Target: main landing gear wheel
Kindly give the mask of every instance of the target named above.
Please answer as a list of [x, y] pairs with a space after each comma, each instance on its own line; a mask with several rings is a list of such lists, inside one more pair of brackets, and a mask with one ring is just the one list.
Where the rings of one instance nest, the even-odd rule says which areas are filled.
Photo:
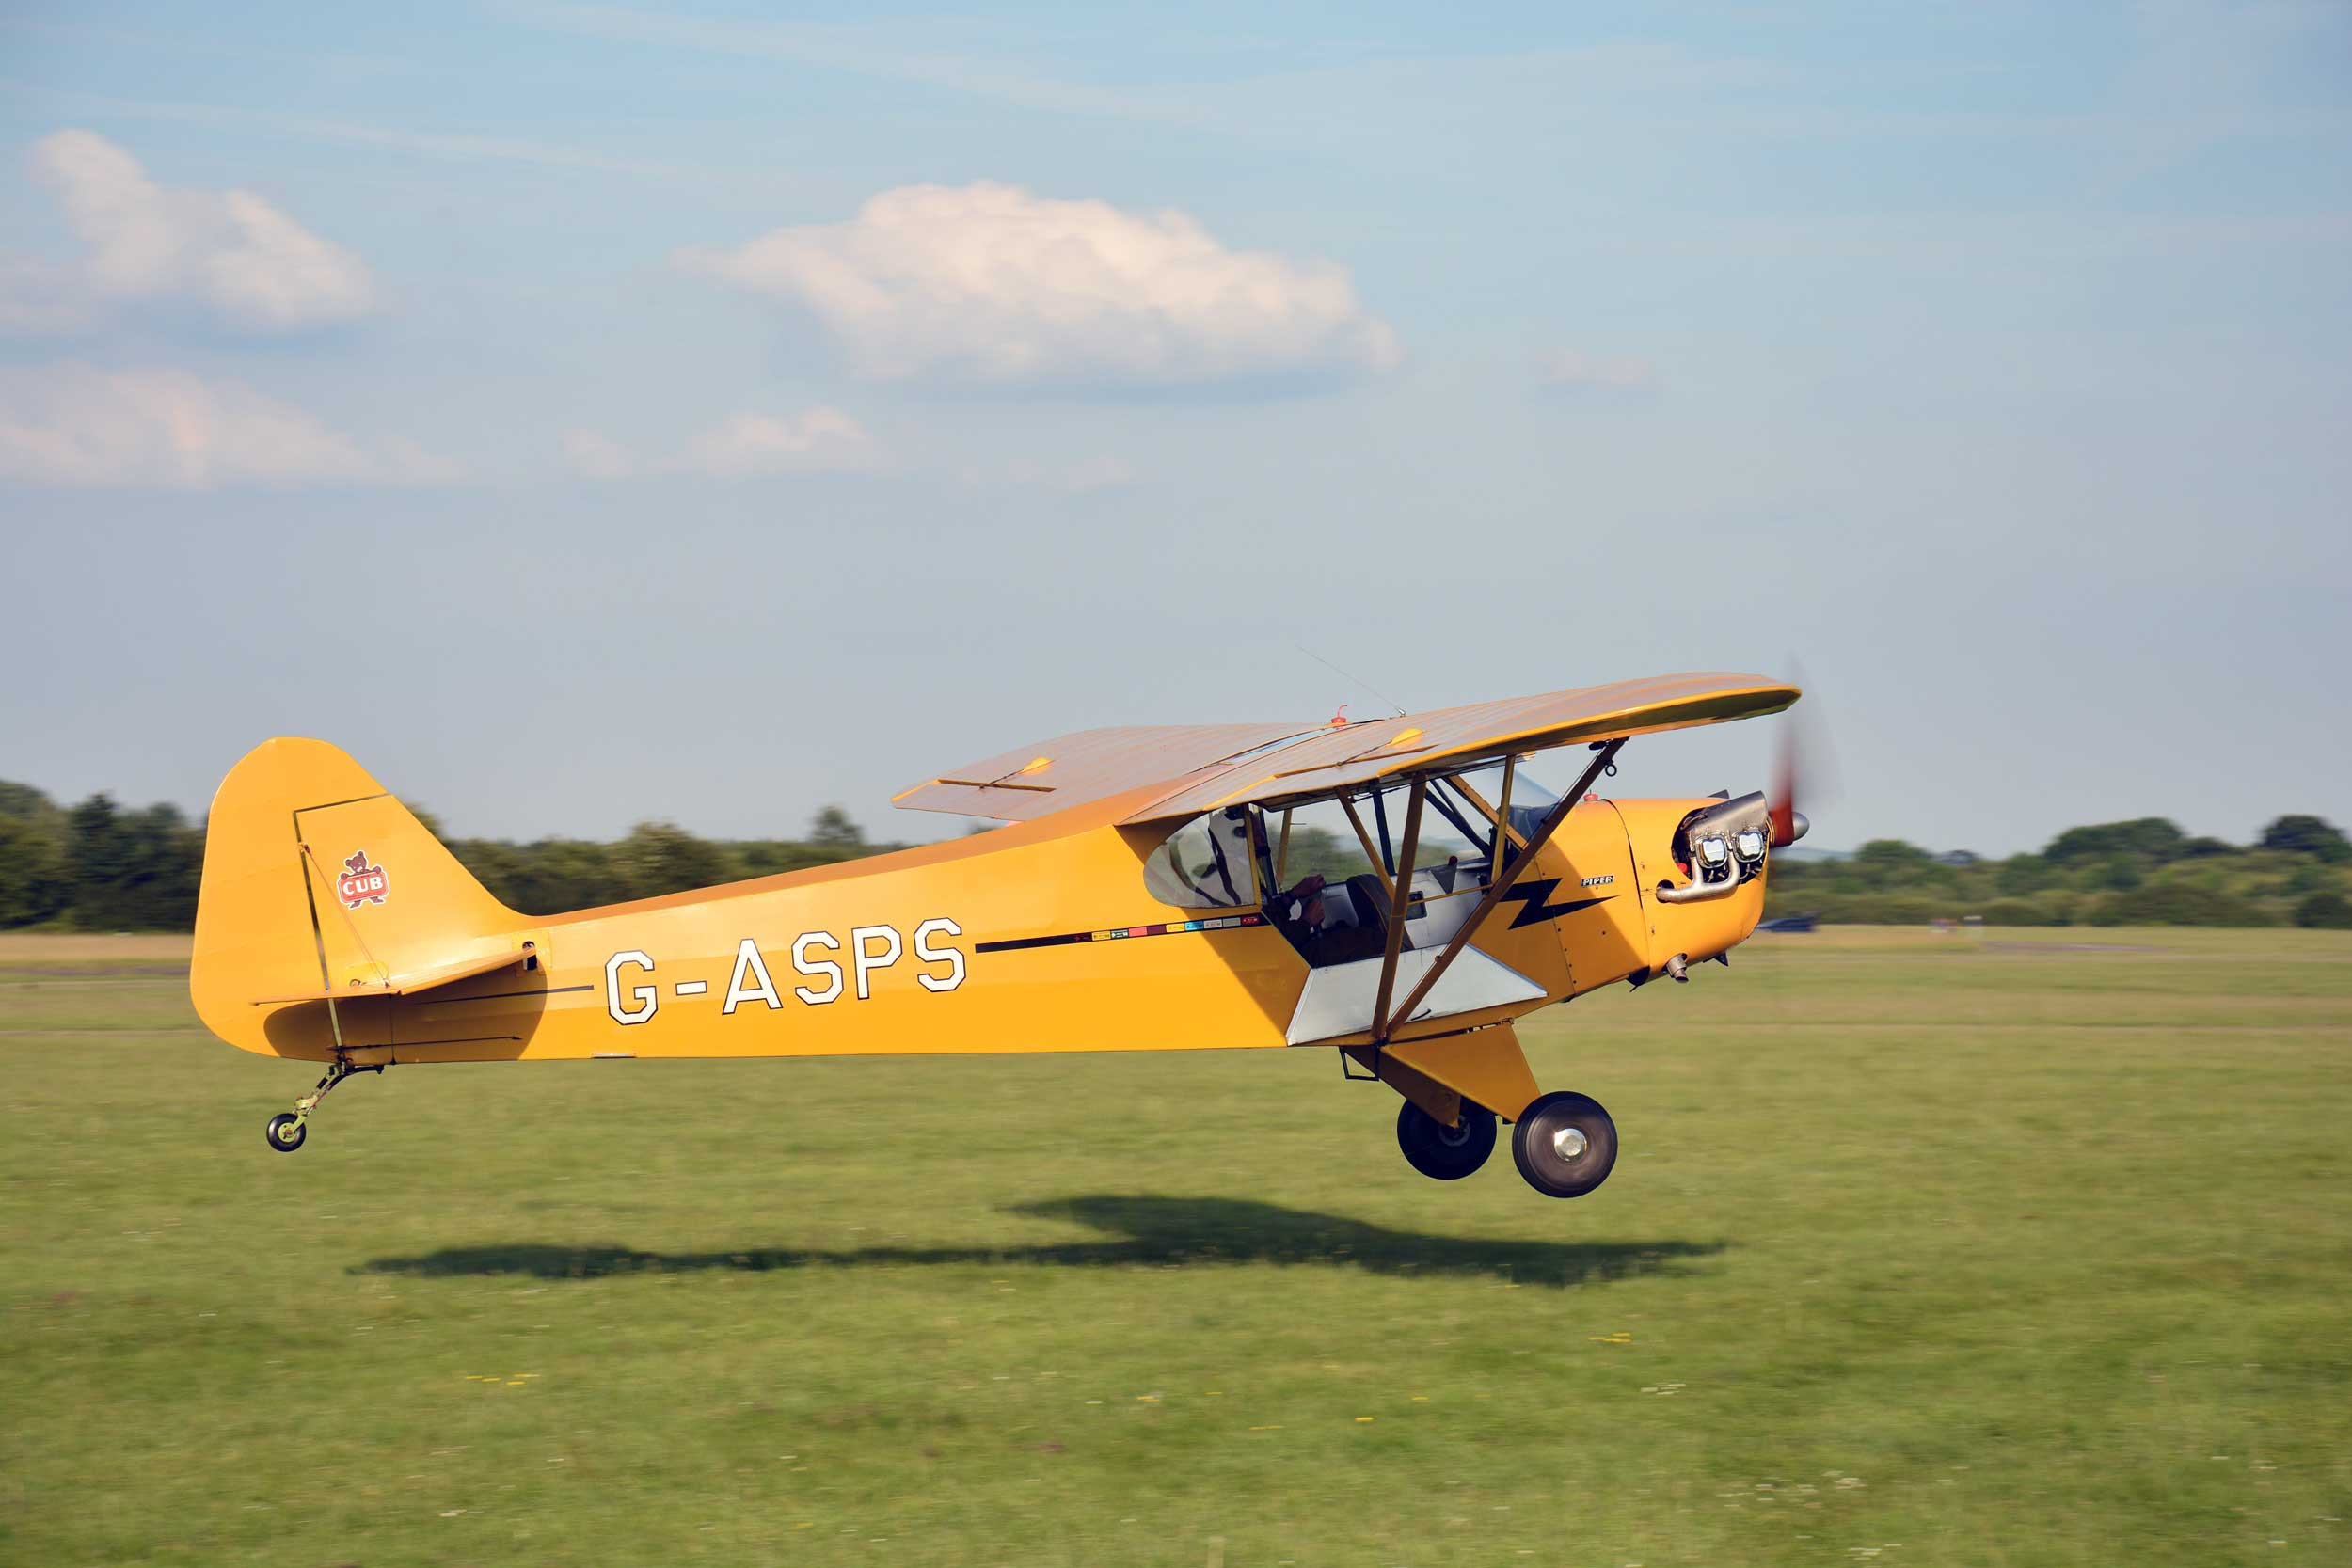
[[1448, 1127], [1407, 1100], [1401, 1107], [1397, 1124], [1398, 1144], [1407, 1162], [1421, 1174], [1440, 1180], [1461, 1180], [1480, 1169], [1492, 1152], [1498, 1135], [1495, 1114], [1466, 1100], [1461, 1103], [1457, 1127]]
[[267, 1122], [266, 1136], [271, 1148], [281, 1152], [293, 1152], [301, 1147], [307, 1135], [307, 1128], [302, 1118], [290, 1112], [277, 1114]]
[[1599, 1102], [1579, 1093], [1557, 1091], [1538, 1097], [1522, 1114], [1514, 1125], [1513, 1154], [1522, 1177], [1537, 1191], [1552, 1197], [1572, 1198], [1592, 1192], [1607, 1179], [1616, 1156], [1617, 1141], [1613, 1121]]

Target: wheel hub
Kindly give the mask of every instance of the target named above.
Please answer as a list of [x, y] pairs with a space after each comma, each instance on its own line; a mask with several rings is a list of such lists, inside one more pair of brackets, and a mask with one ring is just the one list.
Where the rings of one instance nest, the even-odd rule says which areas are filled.
[[1589, 1142], [1585, 1132], [1574, 1127], [1566, 1127], [1554, 1132], [1551, 1136], [1551, 1143], [1554, 1153], [1563, 1161], [1573, 1161], [1580, 1158], [1587, 1151]]

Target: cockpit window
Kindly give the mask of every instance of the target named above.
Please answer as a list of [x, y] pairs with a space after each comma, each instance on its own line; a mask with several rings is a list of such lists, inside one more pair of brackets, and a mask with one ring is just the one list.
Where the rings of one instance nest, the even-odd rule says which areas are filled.
[[[1437, 947], [1449, 940], [1473, 911], [1498, 866], [1491, 816], [1502, 785], [1500, 765], [1429, 780], [1409, 881], [1400, 890], [1403, 826], [1409, 810], [1409, 784], [1396, 781], [1264, 811], [1254, 805], [1232, 805], [1193, 818], [1172, 832], [1144, 861], [1146, 889], [1155, 900], [1181, 909], [1259, 908], [1315, 967], [1382, 955], [1392, 911], [1403, 908], [1407, 948]], [[1558, 800], [1520, 768], [1514, 768], [1508, 819], [1522, 843]]]
[[1147, 858], [1145, 868], [1146, 888], [1159, 902], [1182, 908], [1248, 906], [1258, 902], [1248, 809], [1237, 808], [1208, 814], [1185, 823]]
[[[1514, 830], [1523, 836], [1531, 833], [1560, 798], [1536, 780], [1523, 763], [1513, 769], [1509, 816]], [[1503, 767], [1496, 763], [1460, 775], [1490, 810], [1497, 803], [1502, 783]]]

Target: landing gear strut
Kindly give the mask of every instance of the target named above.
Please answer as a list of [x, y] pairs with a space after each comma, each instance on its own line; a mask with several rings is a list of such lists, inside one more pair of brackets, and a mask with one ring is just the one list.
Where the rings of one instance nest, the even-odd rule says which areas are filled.
[[277, 1151], [290, 1153], [299, 1148], [307, 1137], [307, 1120], [328, 1092], [346, 1078], [359, 1072], [382, 1072], [383, 1064], [357, 1068], [339, 1056], [310, 1093], [297, 1100], [292, 1112], [279, 1113], [269, 1119], [265, 1133], [269, 1146]]
[[1421, 1174], [1440, 1180], [1461, 1180], [1482, 1168], [1498, 1140], [1495, 1114], [1464, 1099], [1459, 1107], [1458, 1125], [1449, 1128], [1408, 1100], [1401, 1105], [1397, 1125], [1398, 1143], [1407, 1162]]
[[1545, 1196], [1563, 1198], [1581, 1196], [1598, 1187], [1608, 1178], [1616, 1155], [1617, 1138], [1613, 1119], [1599, 1102], [1576, 1092], [1557, 1091], [1541, 1096], [1526, 1108], [1514, 1126], [1513, 1151], [1516, 1164], [1528, 1183]]

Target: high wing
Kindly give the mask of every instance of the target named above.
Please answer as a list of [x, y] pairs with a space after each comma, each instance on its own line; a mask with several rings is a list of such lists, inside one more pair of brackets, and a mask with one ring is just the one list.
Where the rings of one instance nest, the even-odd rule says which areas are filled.
[[1711, 673], [1680, 674], [1480, 704], [1327, 729], [1298, 743], [1231, 765], [1213, 776], [1189, 780], [1124, 819], [1130, 823], [1192, 816], [1221, 805], [1310, 798], [1399, 774], [1464, 769], [1511, 754], [1760, 716], [1787, 709], [1801, 694], [1798, 688], [1759, 675]]
[[1798, 700], [1799, 688], [1762, 675], [1710, 673], [1676, 674], [1336, 726], [1263, 725], [1113, 728], [1080, 732], [977, 762], [899, 793], [894, 804], [1020, 821], [1162, 782], [1168, 787], [1122, 819], [1130, 824], [1193, 816], [1221, 805], [1312, 798], [1402, 773], [1470, 768], [1509, 754], [1777, 713]]

